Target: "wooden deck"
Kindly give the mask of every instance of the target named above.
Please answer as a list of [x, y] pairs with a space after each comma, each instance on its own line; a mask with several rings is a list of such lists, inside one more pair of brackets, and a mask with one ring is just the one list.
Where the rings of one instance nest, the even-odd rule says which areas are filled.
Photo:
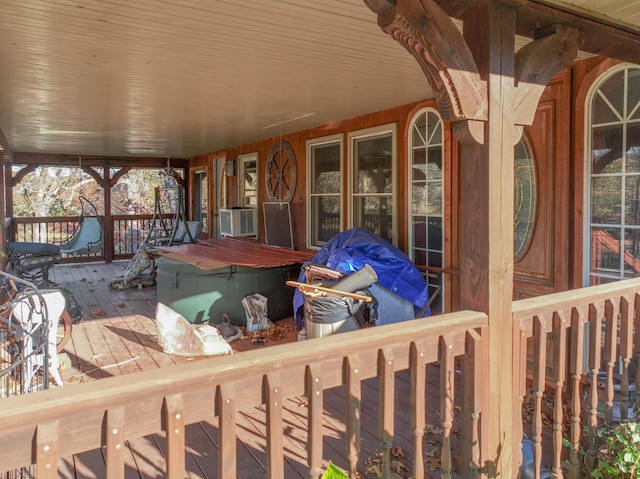
[[[200, 359], [166, 355], [156, 342], [155, 310], [157, 301], [155, 288], [115, 290], [108, 287], [109, 281], [123, 273], [126, 262], [107, 264], [55, 265], [50, 278], [71, 292], [83, 309], [83, 321], [73, 326], [72, 339], [60, 357], [64, 387], [74, 388], [85, 382], [107, 377], [166, 367]], [[266, 446], [265, 411], [262, 407], [238, 413], [238, 477], [254, 478], [266, 476]], [[309, 478], [306, 456], [306, 432], [307, 426], [306, 397], [288, 399], [285, 409], [285, 478]], [[187, 478], [214, 478], [217, 473], [216, 451], [220, 442], [217, 421], [196, 423], [187, 427]], [[363, 381], [362, 398], [362, 451], [359, 464], [362, 478], [377, 477], [380, 450], [378, 414], [378, 380]], [[409, 374], [397, 373], [395, 436], [393, 442], [394, 466], [399, 478], [410, 477], [409, 469], [413, 456], [414, 433], [410, 424]], [[324, 456], [346, 470], [349, 464], [345, 454], [344, 395], [344, 388], [336, 388], [324, 393]], [[126, 478], [154, 478], [163, 476], [165, 457], [165, 439], [160, 434], [128, 442]], [[427, 398], [427, 426], [423, 451], [428, 477], [438, 477], [441, 426], [438, 416], [439, 403], [434, 393], [439, 390], [439, 372], [437, 366], [430, 366], [428, 381], [433, 383], [434, 398]], [[96, 450], [65, 459], [59, 465], [59, 478], [99, 478], [104, 476], [105, 463], [102, 451]], [[292, 326], [283, 339], [258, 346], [245, 339], [232, 342], [235, 352], [262, 347], [267, 355], [271, 346], [297, 340], [292, 319], [277, 321], [277, 326]]]

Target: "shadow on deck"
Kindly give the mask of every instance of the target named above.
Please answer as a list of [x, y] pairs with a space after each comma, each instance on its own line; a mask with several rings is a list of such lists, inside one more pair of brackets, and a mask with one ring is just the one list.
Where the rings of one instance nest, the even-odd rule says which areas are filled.
[[[84, 319], [73, 327], [72, 339], [61, 355], [62, 375], [66, 387], [110, 377], [172, 366], [204, 359], [166, 355], [155, 341], [157, 333], [154, 318], [157, 299], [155, 287], [117, 290], [108, 288], [109, 281], [123, 272], [127, 262], [117, 262], [112, 264], [90, 263], [56, 266], [51, 272], [51, 279], [72, 293], [82, 309]], [[264, 477], [267, 471], [266, 442], [266, 414], [264, 406], [237, 413], [237, 477]], [[310, 477], [307, 462], [307, 400], [305, 395], [287, 399], [283, 406], [285, 477]], [[362, 382], [361, 449], [359, 469], [362, 477], [379, 477], [382, 447], [379, 439], [379, 382], [376, 377]], [[218, 420], [190, 424], [186, 429], [187, 454], [186, 458], [187, 472], [185, 477], [202, 478], [216, 477], [218, 451], [220, 443]], [[396, 402], [395, 433], [392, 450], [393, 472], [409, 478], [415, 438], [410, 416], [410, 377], [408, 371], [396, 372]], [[324, 457], [329, 457], [346, 471], [349, 464], [345, 451], [345, 392], [342, 386], [324, 391], [323, 429]], [[125, 456], [125, 477], [163, 477], [166, 450], [164, 434], [155, 434], [128, 441]], [[428, 365], [427, 390], [435, 393], [427, 398], [426, 423], [423, 452], [427, 477], [439, 477], [442, 429], [439, 413], [439, 366]], [[104, 477], [105, 457], [99, 449], [62, 459], [59, 464], [59, 478]], [[287, 343], [298, 338], [291, 319], [279, 320], [276, 325], [292, 325], [283, 339], [256, 347], [247, 340], [239, 340], [233, 344], [236, 351], [261, 348], [269, 356], [269, 345]], [[454, 429], [452, 445], [455, 453], [458, 430]], [[459, 455], [453, 454], [454, 467]]]

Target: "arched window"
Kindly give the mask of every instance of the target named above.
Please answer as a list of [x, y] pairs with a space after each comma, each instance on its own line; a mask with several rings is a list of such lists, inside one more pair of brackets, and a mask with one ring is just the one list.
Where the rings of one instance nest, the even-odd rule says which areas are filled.
[[[410, 126], [408, 155], [410, 167], [409, 180], [409, 256], [417, 266], [444, 268], [444, 213], [443, 124], [438, 114], [434, 109], [426, 108], [419, 111], [414, 117]], [[443, 287], [442, 275], [428, 275], [430, 294], [438, 287]], [[433, 313], [443, 313], [443, 303], [444, 291], [441, 291], [431, 307]]]
[[585, 284], [600, 284], [640, 275], [640, 68], [623, 65], [610, 70], [594, 87], [588, 100], [587, 113], [586, 182], [584, 280]]

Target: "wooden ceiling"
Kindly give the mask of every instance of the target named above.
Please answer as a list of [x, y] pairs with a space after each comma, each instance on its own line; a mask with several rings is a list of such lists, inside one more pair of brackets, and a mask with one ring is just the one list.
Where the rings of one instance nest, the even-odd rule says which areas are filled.
[[[178, 2], [149, 0], [0, 0], [0, 144], [16, 152], [174, 158], [189, 157], [327, 124], [433, 96], [423, 74], [411, 56], [376, 26], [376, 15], [367, 8], [363, 0], [194, 0]], [[640, 55], [632, 48], [621, 48], [619, 44], [639, 42], [640, 34], [640, 11], [635, 0], [519, 0], [523, 14], [519, 32], [529, 36], [544, 22], [578, 23], [583, 29], [592, 28], [586, 50], [618, 50], [640, 62]], [[451, 15], [457, 15], [473, 1], [469, 0], [438, 0]], [[599, 48], [595, 34], [609, 35]]]

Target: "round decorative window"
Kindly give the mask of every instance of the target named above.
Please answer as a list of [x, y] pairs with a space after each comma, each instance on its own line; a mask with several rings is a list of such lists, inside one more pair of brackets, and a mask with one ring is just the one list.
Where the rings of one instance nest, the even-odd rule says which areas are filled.
[[518, 142], [515, 148], [514, 177], [514, 261], [521, 260], [528, 248], [533, 234], [536, 208], [536, 181], [534, 161], [528, 144], [524, 138]]

